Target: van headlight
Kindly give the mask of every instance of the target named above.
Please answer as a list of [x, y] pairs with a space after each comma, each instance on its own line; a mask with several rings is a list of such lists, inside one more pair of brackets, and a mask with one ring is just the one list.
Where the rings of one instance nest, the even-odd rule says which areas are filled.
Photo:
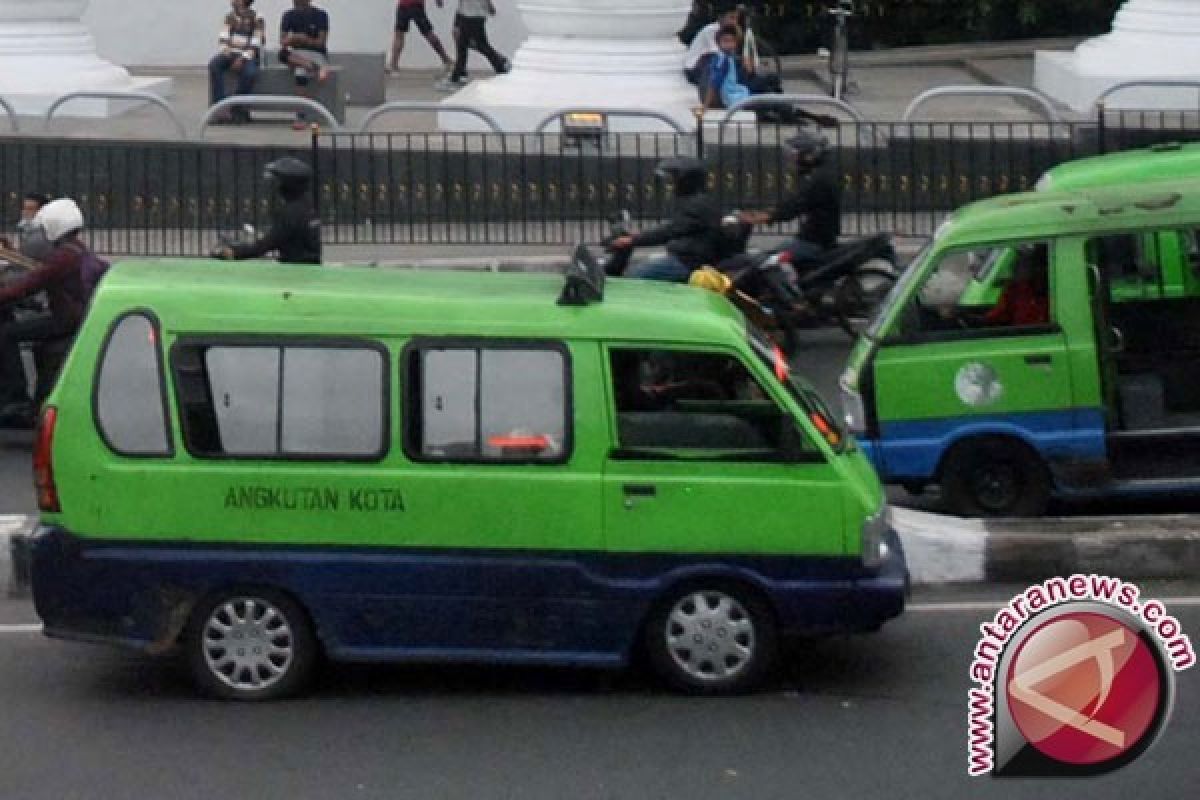
[[846, 427], [852, 434], [859, 435], [866, 433], [866, 421], [865, 408], [861, 394], [850, 387], [845, 375], [839, 382], [842, 408]]
[[861, 538], [863, 566], [869, 569], [876, 569], [885, 561], [889, 554], [889, 547], [887, 541], [887, 535], [890, 528], [890, 508], [885, 501], [876, 514], [866, 519], [863, 523]]

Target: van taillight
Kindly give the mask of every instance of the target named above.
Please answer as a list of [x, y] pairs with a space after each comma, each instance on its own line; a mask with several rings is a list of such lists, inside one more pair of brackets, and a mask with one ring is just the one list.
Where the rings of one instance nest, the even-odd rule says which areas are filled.
[[44, 512], [59, 513], [61, 509], [54, 478], [53, 465], [53, 440], [57, 417], [57, 408], [48, 405], [43, 412], [38, 425], [33, 458], [34, 480], [38, 498], [39, 509]]

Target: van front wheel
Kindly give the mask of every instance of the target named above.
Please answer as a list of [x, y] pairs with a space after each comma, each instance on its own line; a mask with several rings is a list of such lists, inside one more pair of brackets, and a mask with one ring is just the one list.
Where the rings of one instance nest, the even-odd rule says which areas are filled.
[[1050, 473], [1042, 459], [1025, 444], [1005, 438], [983, 438], [960, 443], [952, 448], [943, 465], [941, 485], [945, 503], [951, 513], [966, 517], [1034, 517], [1044, 514], [1049, 502], [1052, 486]]
[[775, 659], [776, 633], [773, 616], [764, 602], [752, 592], [735, 585], [718, 582], [699, 582], [675, 590], [660, 603], [648, 621], [645, 631], [645, 641], [650, 661], [660, 676], [677, 689], [694, 694], [724, 694], [741, 692], [755, 688], [769, 672]]
[[224, 593], [198, 607], [188, 627], [185, 640], [190, 667], [199, 686], [208, 693], [224, 699], [251, 701], [269, 700], [293, 694], [303, 687], [311, 675], [316, 661], [317, 644], [307, 617], [297, 604], [281, 593], [266, 589], [251, 589]]

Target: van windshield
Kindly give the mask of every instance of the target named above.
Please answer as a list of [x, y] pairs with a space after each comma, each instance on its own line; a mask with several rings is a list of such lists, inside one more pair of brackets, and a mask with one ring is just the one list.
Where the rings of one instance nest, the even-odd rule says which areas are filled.
[[865, 332], [866, 337], [878, 342], [882, 337], [885, 323], [892, 309], [907, 296], [921, 269], [921, 265], [926, 261], [936, 241], [936, 237], [920, 251], [901, 274], [900, 278], [877, 308], [871, 321]]
[[747, 327], [749, 341], [755, 354], [771, 371], [802, 409], [836, 453], [840, 454], [846, 451], [848, 436], [841, 424], [838, 416], [832, 413], [818, 393], [804, 380], [795, 374], [779, 346], [763, 331], [748, 323]]

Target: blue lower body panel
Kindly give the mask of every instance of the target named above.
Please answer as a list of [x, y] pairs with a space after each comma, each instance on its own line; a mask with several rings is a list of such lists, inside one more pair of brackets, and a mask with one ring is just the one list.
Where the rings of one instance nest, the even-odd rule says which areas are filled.
[[941, 419], [882, 423], [880, 438], [863, 440], [862, 445], [884, 482], [930, 481], [935, 477], [945, 453], [957, 442], [980, 436], [1005, 436], [1022, 440], [1040, 454], [1052, 468], [1059, 463], [1095, 463], [1107, 458], [1105, 416], [1101, 409], [1068, 409], [1061, 411], [1018, 413], [997, 415], [974, 415]]
[[689, 556], [277, 547], [237, 547], [206, 545], [150, 545], [85, 539], [54, 528], [42, 528], [34, 538], [32, 571], [35, 606], [50, 636], [120, 643], [151, 652], [165, 651], [174, 645], [198, 602], [218, 591], [262, 585], [288, 593], [310, 614], [327, 655], [336, 660], [391, 661], [416, 660], [462, 660], [617, 666], [627, 662], [646, 614], [671, 586], [690, 577], [726, 577], [754, 584], [770, 599], [785, 635], [873, 630], [903, 611], [908, 585], [907, 569], [898, 539], [893, 534], [889, 559], [877, 570], [865, 570], [855, 558]]

